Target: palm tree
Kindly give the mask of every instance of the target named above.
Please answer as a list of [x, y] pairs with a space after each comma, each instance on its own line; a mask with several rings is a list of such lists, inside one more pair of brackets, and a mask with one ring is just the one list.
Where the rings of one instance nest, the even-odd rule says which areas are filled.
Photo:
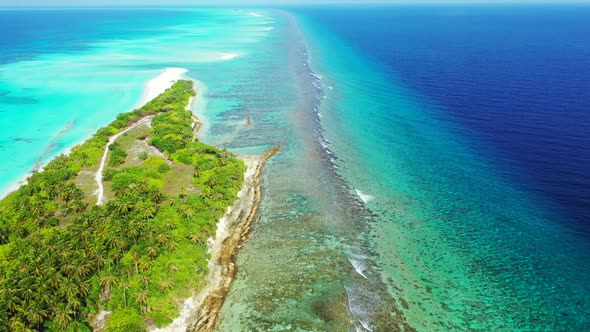
[[79, 311], [81, 307], [81, 303], [79, 299], [76, 297], [68, 297], [67, 300], [67, 305], [73, 310], [74, 314], [74, 316], [78, 316]]
[[164, 195], [159, 190], [155, 189], [150, 191], [149, 196], [150, 200], [156, 204], [162, 202], [163, 198], [164, 200]]
[[221, 158], [225, 159], [229, 159], [231, 157], [231, 153], [228, 150], [224, 149], [221, 153]]
[[80, 189], [78, 189], [74, 183], [70, 183], [64, 187], [60, 188], [59, 193], [58, 191], [57, 198], [58, 198], [67, 203], [67, 202], [80, 199], [84, 196]]
[[198, 243], [202, 244], [201, 235], [196, 234], [193, 234], [189, 235], [189, 240], [194, 243]]
[[149, 256], [153, 259], [156, 257], [157, 257], [159, 251], [157, 246], [152, 246], [154, 245], [147, 247], [147, 251]]
[[138, 251], [134, 251], [133, 254], [133, 261], [135, 268], [136, 275], [137, 274], [139, 274], [139, 270], [138, 267], [141, 259], [141, 255]]
[[122, 251], [126, 250], [129, 246], [128, 243], [123, 240], [119, 239], [117, 239], [113, 241], [114, 248], [118, 249]]
[[54, 320], [60, 327], [64, 328], [73, 320], [71, 316], [75, 313], [74, 312], [67, 304], [63, 303], [53, 310], [55, 311], [54, 316]]
[[68, 191], [62, 186], [58, 187], [56, 187], [55, 190], [56, 190], [55, 197], [56, 198], [64, 202], [67, 202], [69, 198], [68, 193]]
[[181, 212], [182, 216], [186, 219], [190, 219], [194, 216], [195, 212], [191, 207], [186, 206], [182, 208], [180, 212]]
[[28, 330], [25, 324], [20, 319], [15, 316], [14, 316], [10, 319], [9, 326], [9, 331], [26, 331]]
[[156, 238], [156, 240], [159, 244], [163, 244], [167, 242], [168, 240], [168, 239], [167, 235], [163, 234], [159, 234]]
[[15, 295], [16, 291], [17, 290], [11, 289], [7, 292], [6, 307], [11, 312], [9, 313], [14, 313], [16, 312], [18, 307], [22, 302], [21, 298]]
[[140, 195], [142, 190], [141, 186], [135, 183], [131, 183], [127, 188], [129, 193], [136, 195]]
[[37, 303], [32, 302], [27, 304], [27, 305], [23, 310], [22, 314], [27, 320], [30, 324], [36, 327], [37, 331], [41, 331], [42, 324], [44, 320], [47, 316], [47, 310], [43, 308]]
[[87, 276], [89, 272], [89, 270], [86, 265], [80, 264], [74, 267], [74, 275], [79, 278], [81, 279]]
[[153, 267], [154, 263], [153, 261], [144, 261], [146, 262], [141, 262], [141, 269], [143, 272], [147, 271]]
[[91, 230], [92, 229], [86, 228], [85, 228], [78, 233], [80, 238], [86, 242], [88, 242], [94, 235]]
[[150, 285], [152, 279], [150, 279], [152, 278], [146, 275], [144, 275], [140, 277], [140, 281], [144, 284], [145, 287], [149, 286], [149, 283]]
[[86, 297], [90, 293], [91, 287], [90, 280], [89, 280], [79, 283], [79, 293], [82, 297]]
[[[186, 203], [186, 200], [188, 197], [187, 193], [186, 195], [186, 190], [184, 186], [182, 186], [179, 194], [179, 198], [185, 203]], [[195, 176], [196, 178], [196, 175]]]
[[58, 294], [62, 295], [68, 298], [73, 298], [77, 297], [79, 293], [78, 286], [78, 285], [74, 283], [71, 279], [64, 279], [60, 286], [58, 290]]
[[138, 292], [134, 297], [137, 303], [144, 306], [147, 304], [148, 294], [149, 293], [145, 290], [141, 290], [143, 291]]
[[123, 293], [124, 297], [125, 307], [129, 306], [128, 305], [127, 291], [129, 288], [129, 283], [126, 281], [125, 281], [121, 283], [121, 288], [123, 289]]
[[116, 250], [112, 252], [111, 256], [115, 262], [115, 263], [118, 267], [118, 264], [120, 260], [124, 255], [124, 252], [121, 250]]
[[141, 223], [137, 221], [131, 221], [128, 226], [129, 228], [128, 233], [133, 239], [136, 246], [137, 244], [137, 239], [141, 233], [142, 227]]
[[112, 286], [116, 286], [117, 285], [119, 280], [118, 279], [114, 274], [111, 273], [107, 273], [109, 274], [103, 275], [100, 279], [100, 283], [103, 288], [110, 293], [112, 289]]
[[172, 273], [177, 272], [179, 269], [178, 265], [172, 264], [171, 263], [168, 267], [168, 271]]
[[179, 243], [173, 240], [171, 240], [167, 242], [167, 249], [170, 251], [174, 252], [178, 247]]
[[36, 196], [35, 196], [30, 199], [29, 203], [29, 207], [30, 211], [33, 215], [37, 217], [41, 216], [44, 211], [44, 202]]
[[87, 209], [88, 205], [89, 204], [79, 199], [77, 199], [73, 201], [72, 206], [72, 210], [76, 213], [81, 213], [83, 212]]
[[218, 183], [217, 178], [216, 176], [211, 176], [207, 182], [207, 183], [210, 187], [211, 188], [215, 187], [217, 184]]
[[150, 204], [149, 204], [141, 203], [143, 204], [139, 204], [139, 208], [137, 210], [140, 218], [146, 220], [148, 220], [154, 217], [156, 213], [156, 209]]
[[61, 266], [61, 270], [63, 271], [65, 275], [70, 277], [74, 275], [75, 266], [73, 262], [70, 260], [66, 260], [66, 262]]
[[106, 254], [104, 250], [103, 249], [99, 247], [100, 248], [96, 248], [92, 251], [95, 253], [94, 261], [95, 267], [96, 270], [100, 271], [100, 270], [107, 262]]
[[128, 212], [132, 210], [134, 205], [132, 201], [126, 196], [125, 197], [114, 200], [112, 204], [117, 212], [123, 215], [127, 214]]
[[18, 287], [22, 293], [21, 296], [25, 301], [28, 301], [32, 299], [36, 292], [36, 288], [34, 285], [34, 281], [31, 277], [27, 277], [29, 278], [23, 279], [18, 283]]
[[173, 288], [174, 286], [174, 282], [170, 279], [164, 279], [166, 280], [162, 280], [158, 285], [158, 288], [162, 291], [167, 291]]
[[52, 295], [52, 290], [44, 285], [38, 289], [37, 292], [38, 293], [37, 297], [38, 301], [41, 305], [48, 306], [53, 302]]
[[55, 268], [51, 267], [47, 273], [46, 277], [48, 281], [48, 284], [54, 289], [58, 289], [63, 279], [63, 277], [60, 273], [59, 274]]

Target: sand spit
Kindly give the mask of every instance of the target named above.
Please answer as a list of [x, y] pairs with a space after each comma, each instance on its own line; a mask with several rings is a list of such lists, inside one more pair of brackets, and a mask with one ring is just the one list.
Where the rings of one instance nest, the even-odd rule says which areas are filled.
[[175, 81], [182, 79], [182, 75], [183, 75], [189, 71], [183, 68], [167, 68], [159, 75], [146, 83], [142, 97], [139, 102], [137, 107], [141, 107], [161, 94], [166, 91], [166, 89], [170, 88]]

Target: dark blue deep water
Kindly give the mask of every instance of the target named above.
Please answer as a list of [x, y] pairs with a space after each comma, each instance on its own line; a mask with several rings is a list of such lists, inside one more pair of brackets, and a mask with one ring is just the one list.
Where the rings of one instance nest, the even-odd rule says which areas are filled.
[[469, 137], [498, 163], [497, 167], [532, 192], [547, 198], [548, 209], [569, 217], [561, 220], [586, 236], [590, 234], [590, 6], [576, 5], [565, 6], [547, 5], [526, 6], [512, 5], [471, 5], [423, 6], [413, 5], [369, 8], [329, 8], [304, 11], [306, 15], [315, 18], [375, 62], [386, 73], [417, 93], [420, 102], [430, 104], [435, 115], [460, 125], [461, 134]]

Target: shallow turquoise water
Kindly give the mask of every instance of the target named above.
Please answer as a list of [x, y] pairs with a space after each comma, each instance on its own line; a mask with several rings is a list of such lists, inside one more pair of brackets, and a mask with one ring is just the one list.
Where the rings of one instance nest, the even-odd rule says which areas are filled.
[[[264, 83], [243, 86], [237, 94], [254, 119], [254, 128], [242, 132], [228, 147], [240, 151], [245, 143], [267, 146], [282, 143], [282, 150], [268, 162], [264, 176], [264, 194], [261, 209], [253, 230], [238, 256], [238, 274], [220, 316], [219, 331], [263, 330], [268, 331], [345, 331], [370, 325], [380, 331], [396, 327], [407, 328], [405, 321], [380, 279], [370, 268], [368, 242], [370, 215], [346, 182], [334, 172], [334, 164], [322, 146], [321, 129], [316, 109], [323, 96], [320, 80], [309, 69], [309, 58], [314, 56], [306, 41], [296, 18], [284, 12], [270, 12], [277, 24], [273, 36], [277, 41], [270, 58], [254, 67], [256, 72], [273, 74], [266, 76]], [[212, 129], [223, 128], [223, 124], [214, 124]], [[364, 276], [355, 271], [355, 267], [364, 272]], [[234, 110], [238, 115], [242, 108]]]

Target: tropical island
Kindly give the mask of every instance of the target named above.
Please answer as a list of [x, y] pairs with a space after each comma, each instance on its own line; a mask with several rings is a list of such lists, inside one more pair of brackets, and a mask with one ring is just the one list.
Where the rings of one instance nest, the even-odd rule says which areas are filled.
[[[207, 243], [214, 237], [221, 248], [218, 221], [234, 203], [234, 219], [242, 218], [249, 223], [253, 217], [253, 207], [260, 188], [252, 188], [263, 164], [261, 158], [240, 159], [231, 153], [199, 142], [196, 138], [197, 120], [187, 106], [196, 94], [191, 80], [178, 80], [166, 91], [136, 110], [121, 114], [109, 125], [101, 129], [84, 143], [59, 156], [28, 178], [28, 182], [0, 202], [0, 329], [14, 331], [143, 331], [169, 325], [177, 316], [183, 301], [208, 283], [212, 292], [221, 281], [208, 281], [210, 252]], [[229, 253], [236, 248], [243, 229], [239, 229]], [[228, 233], [229, 225], [224, 225], [223, 232]], [[221, 277], [227, 285], [228, 275]]]

